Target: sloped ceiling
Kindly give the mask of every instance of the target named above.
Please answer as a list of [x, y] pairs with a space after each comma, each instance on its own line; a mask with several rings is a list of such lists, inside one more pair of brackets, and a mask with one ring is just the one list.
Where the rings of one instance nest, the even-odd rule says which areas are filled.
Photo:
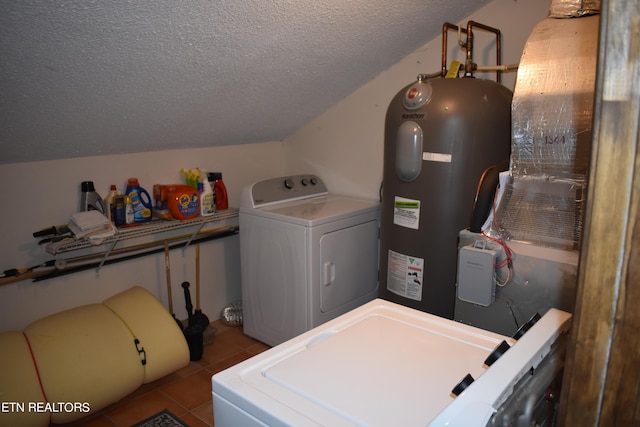
[[257, 1], [235, 0], [146, 1], [134, 0], [24, 0], [0, 2], [0, 164], [106, 154], [114, 154], [282, 140], [411, 52], [441, 34], [443, 22], [458, 22], [490, 1], [486, 0], [269, 0]]

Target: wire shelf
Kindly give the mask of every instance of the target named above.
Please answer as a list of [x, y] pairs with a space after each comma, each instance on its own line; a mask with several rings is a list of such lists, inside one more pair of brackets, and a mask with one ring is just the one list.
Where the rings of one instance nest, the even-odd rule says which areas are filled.
[[[154, 234], [193, 227], [198, 227], [193, 235], [197, 234], [206, 224], [212, 223], [238, 217], [238, 209], [234, 208], [218, 211], [214, 215], [203, 217], [197, 217], [192, 219], [184, 220], [155, 219], [147, 223], [128, 228], [118, 228], [115, 234], [104, 239], [99, 246], [109, 246], [121, 241], [148, 236]], [[67, 240], [54, 243], [50, 243], [46, 245], [46, 251], [53, 255], [80, 250], [87, 248], [95, 247], [96, 243], [86, 238]]]

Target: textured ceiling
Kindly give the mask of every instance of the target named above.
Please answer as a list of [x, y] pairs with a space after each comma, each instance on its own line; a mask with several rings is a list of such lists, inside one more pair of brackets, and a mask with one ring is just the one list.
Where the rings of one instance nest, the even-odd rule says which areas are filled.
[[0, 164], [88, 156], [259, 142], [284, 139], [399, 60], [441, 33], [442, 22], [458, 22], [490, 0], [349, 0], [272, 0], [254, 1], [232, 0], [149, 1], [131, 0], [24, 0], [0, 2]]

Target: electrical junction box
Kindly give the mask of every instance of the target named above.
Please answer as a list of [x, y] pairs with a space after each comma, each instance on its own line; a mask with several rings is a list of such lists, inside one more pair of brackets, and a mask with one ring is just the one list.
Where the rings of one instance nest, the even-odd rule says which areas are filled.
[[[579, 254], [578, 249], [560, 249], [511, 240], [507, 244], [512, 253], [512, 274], [506, 285], [495, 287], [495, 302], [487, 306], [467, 302], [455, 297], [455, 309], [454, 320], [503, 335], [511, 336], [536, 313], [543, 315], [552, 307], [568, 312], [573, 312], [575, 303], [577, 290], [577, 269]], [[503, 263], [506, 255], [503, 248], [480, 233], [474, 233], [467, 229], [459, 231], [458, 252], [463, 248], [472, 246], [479, 247], [481, 241], [485, 241], [487, 247], [497, 251], [497, 264]], [[508, 278], [507, 268], [495, 269], [497, 281], [505, 283]]]
[[494, 279], [497, 251], [487, 247], [478, 247], [472, 245], [459, 248], [457, 295], [460, 300], [485, 307], [491, 305], [495, 300], [495, 281]]

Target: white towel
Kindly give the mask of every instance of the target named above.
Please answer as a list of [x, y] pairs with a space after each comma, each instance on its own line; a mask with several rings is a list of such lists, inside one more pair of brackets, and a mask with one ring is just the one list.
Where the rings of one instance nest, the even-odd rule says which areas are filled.
[[115, 234], [115, 229], [109, 220], [101, 213], [95, 210], [85, 211], [73, 214], [68, 225], [71, 230], [77, 238], [87, 237], [92, 240], [93, 243], [98, 244], [105, 238]]

